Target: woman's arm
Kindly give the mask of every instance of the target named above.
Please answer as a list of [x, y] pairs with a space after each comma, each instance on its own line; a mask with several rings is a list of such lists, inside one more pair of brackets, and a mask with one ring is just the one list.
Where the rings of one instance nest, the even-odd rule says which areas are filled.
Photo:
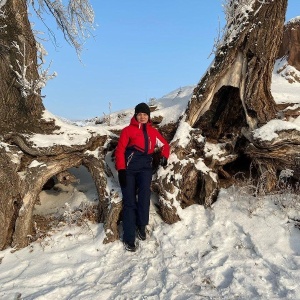
[[170, 152], [170, 147], [168, 143], [162, 135], [157, 131], [156, 141], [156, 145], [160, 148], [161, 148], [161, 155], [167, 159], [169, 158]]
[[115, 152], [115, 165], [117, 170], [127, 169], [126, 168], [125, 155], [125, 151], [129, 141], [128, 133], [126, 128], [124, 128], [121, 132], [117, 146]]

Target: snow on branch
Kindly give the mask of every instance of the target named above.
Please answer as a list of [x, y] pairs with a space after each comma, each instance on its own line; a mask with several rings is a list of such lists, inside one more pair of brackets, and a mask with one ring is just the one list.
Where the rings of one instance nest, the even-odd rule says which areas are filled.
[[238, 34], [242, 31], [244, 26], [247, 22], [249, 15], [249, 13], [253, 11], [253, 6], [256, 0], [224, 0], [223, 4], [222, 4], [226, 22], [225, 28], [223, 32], [223, 36], [222, 43], [226, 44], [230, 44]]
[[[256, 15], [263, 5], [270, 4], [270, 0], [223, 0], [222, 6], [225, 17], [226, 24], [224, 28], [216, 39], [214, 44], [214, 48], [213, 52], [217, 52], [219, 49], [225, 45], [230, 45], [239, 35], [244, 29], [248, 22], [249, 17], [250, 13]], [[257, 1], [260, 5], [257, 10], [253, 12], [254, 5]]]
[[17, 53], [19, 54], [22, 59], [21, 63], [17, 58], [16, 61], [18, 69], [16, 71], [11, 64], [10, 66], [17, 77], [17, 82], [21, 87], [21, 93], [22, 97], [26, 98], [33, 94], [40, 95], [40, 90], [45, 86], [47, 81], [57, 76], [55, 72], [50, 76], [48, 73], [50, 66], [46, 70], [41, 69], [41, 64], [39, 67], [39, 78], [35, 80], [27, 79], [27, 71], [29, 66], [33, 64], [33, 61], [26, 65], [26, 48], [24, 43], [22, 50], [17, 42], [13, 42], [12, 47], [16, 49]]
[[[2, 11], [1, 10], [0, 8], [0, 18], [5, 18], [6, 17]], [[0, 26], [0, 30], [2, 30], [6, 28], [8, 26], [6, 25], [2, 26]]]
[[[3, 10], [2, 9], [2, 8], [6, 3], [7, 0], [0, 0], [0, 18], [1, 18], [5, 19], [6, 17], [6, 16]], [[5, 28], [8, 26], [4, 25], [6, 26], [0, 26], [0, 30]]]
[[[225, 44], [229, 45], [238, 36], [240, 32], [242, 32], [245, 26], [247, 25], [250, 13], [254, 14], [255, 16], [262, 7], [264, 5], [270, 4], [273, 0], [223, 0], [223, 4], [222, 4], [226, 22], [225, 28], [223, 30], [222, 34], [223, 34], [222, 38], [217, 40], [215, 43], [215, 48], [217, 49], [221, 48]], [[253, 11], [255, 2], [260, 4], [256, 11]]]
[[[68, 4], [67, 6], [62, 3], [62, 0], [29, 0], [32, 6], [37, 15], [43, 22], [47, 26], [48, 30], [52, 32], [49, 28], [45, 23], [42, 16], [43, 12], [49, 12], [53, 15], [67, 42], [71, 44], [75, 49], [78, 55], [82, 52], [82, 46], [85, 40], [90, 37], [90, 32], [95, 29], [93, 25], [94, 21], [94, 12], [88, 0], [69, 0]], [[38, 3], [38, 7], [35, 6], [36, 2]]]

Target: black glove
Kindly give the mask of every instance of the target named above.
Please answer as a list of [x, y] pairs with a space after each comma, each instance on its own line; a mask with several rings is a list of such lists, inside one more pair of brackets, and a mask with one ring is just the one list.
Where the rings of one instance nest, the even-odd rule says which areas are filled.
[[163, 156], [160, 158], [160, 165], [164, 167], [167, 165], [167, 158]]
[[126, 170], [124, 169], [122, 169], [118, 171], [118, 177], [120, 185], [122, 188], [126, 187], [127, 182], [126, 179]]

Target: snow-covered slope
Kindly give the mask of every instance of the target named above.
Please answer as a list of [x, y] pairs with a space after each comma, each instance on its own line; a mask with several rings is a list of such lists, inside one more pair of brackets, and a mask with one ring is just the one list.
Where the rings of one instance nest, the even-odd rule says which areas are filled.
[[[274, 69], [272, 79], [271, 91], [275, 101], [278, 104], [288, 103], [291, 104], [299, 104], [300, 106], [300, 73], [297, 69], [292, 66], [288, 65], [286, 58], [277, 60]], [[299, 80], [295, 80], [297, 77]]]
[[[288, 65], [286, 59], [281, 59], [276, 62], [273, 73], [271, 90], [275, 101], [278, 104], [283, 104], [300, 105], [300, 82], [291, 79], [291, 71], [300, 78], [300, 71], [291, 66]], [[193, 89], [197, 86], [193, 86], [181, 87], [158, 99], [152, 100], [152, 104], [156, 107], [155, 111], [151, 113], [151, 117], [162, 116], [163, 118], [161, 125], [167, 124], [172, 122], [176, 122], [185, 110], [193, 92]], [[109, 120], [110, 128], [117, 129], [122, 129], [124, 125], [128, 124], [134, 112], [134, 108], [129, 108], [127, 109], [112, 113], [108, 116]], [[78, 125], [89, 124], [95, 124], [95, 119], [84, 122], [82, 121], [77, 123]], [[108, 122], [104, 122], [102, 118], [97, 118], [106, 126]], [[288, 70], [290, 72], [284, 72]]]

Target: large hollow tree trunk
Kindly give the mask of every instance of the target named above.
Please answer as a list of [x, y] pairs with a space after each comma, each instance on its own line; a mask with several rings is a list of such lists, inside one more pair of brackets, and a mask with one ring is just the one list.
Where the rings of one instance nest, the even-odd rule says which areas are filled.
[[[34, 147], [28, 143], [25, 136], [19, 134], [17, 139], [14, 134], [14, 139], [10, 139], [5, 142], [0, 143], [0, 186], [1, 190], [0, 207], [0, 221], [2, 225], [0, 231], [0, 245], [1, 249], [12, 246], [18, 249], [26, 246], [30, 243], [33, 230], [33, 209], [38, 200], [43, 187], [49, 179], [55, 176], [58, 178], [66, 176], [68, 169], [82, 165], [86, 166], [92, 175], [97, 189], [99, 200], [99, 215], [103, 216], [107, 216], [109, 192], [105, 185], [108, 177], [105, 164], [101, 157], [105, 155], [106, 150], [105, 145], [108, 141], [108, 136], [91, 136], [87, 142], [81, 145], [77, 144], [69, 146], [61, 145], [56, 145], [52, 147]], [[45, 135], [44, 138], [52, 138], [51, 134]], [[104, 218], [98, 221], [104, 222]]]
[[[91, 173], [97, 188], [99, 200], [99, 213], [102, 217], [102, 221], [107, 216], [109, 192], [106, 187], [106, 181], [108, 176], [104, 160], [107, 145], [110, 139], [109, 132], [102, 136], [90, 130], [80, 130], [74, 127], [72, 132], [69, 124], [65, 133], [64, 128], [57, 126], [56, 118], [44, 118], [44, 110], [38, 86], [39, 78], [37, 63], [37, 51], [36, 42], [28, 20], [26, 0], [7, 0], [1, 9], [5, 16], [0, 16], [0, 156], [0, 250], [10, 246], [17, 248], [24, 247], [29, 244], [33, 228], [33, 209], [38, 199], [40, 192], [47, 181], [54, 176], [63, 178], [69, 168], [85, 165]], [[34, 143], [31, 138], [36, 136], [44, 140], [50, 140], [54, 138], [56, 142], [49, 146]], [[63, 135], [61, 142], [57, 142], [57, 137]]]
[[273, 175], [268, 177], [270, 189], [274, 184], [274, 173], [278, 168], [278, 164], [269, 162], [265, 157], [267, 151], [261, 150], [259, 144], [252, 144], [251, 148], [247, 148], [249, 144], [254, 142], [252, 131], [276, 117], [276, 106], [271, 93], [271, 85], [272, 73], [276, 57], [281, 41], [287, 5], [287, 0], [265, 1], [247, 1], [253, 5], [246, 9], [244, 1], [230, 1], [232, 12], [236, 17], [228, 21], [223, 44], [219, 46], [213, 63], [195, 89], [186, 111], [180, 122], [179, 126], [172, 142], [172, 161], [176, 162], [168, 166], [169, 178], [159, 176], [157, 182], [158, 190], [164, 190], [165, 194], [160, 197], [162, 207], [166, 207], [167, 214], [164, 216], [171, 221], [179, 219], [178, 212], [174, 203], [175, 199], [183, 207], [196, 203], [210, 206], [216, 198], [220, 187], [230, 185], [233, 179], [226, 167], [243, 158], [250, 155], [250, 161], [255, 160], [256, 165], [264, 166]]
[[45, 183], [53, 176], [71, 167], [80, 165], [83, 156], [79, 153], [75, 153], [72, 155], [67, 155], [58, 159], [52, 159], [48, 162], [43, 160], [39, 160], [39, 165], [35, 167], [31, 167], [29, 172], [27, 172], [25, 180], [21, 180], [22, 184], [20, 190], [21, 205], [14, 225], [14, 232], [12, 238], [12, 247], [21, 248], [27, 246], [30, 240], [30, 236], [33, 234], [32, 229], [32, 214], [34, 206]]

